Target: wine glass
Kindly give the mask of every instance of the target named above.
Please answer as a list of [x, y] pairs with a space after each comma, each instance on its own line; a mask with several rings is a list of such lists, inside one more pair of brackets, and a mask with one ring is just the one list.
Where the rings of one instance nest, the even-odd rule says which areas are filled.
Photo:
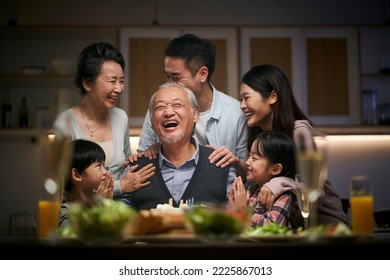
[[[305, 209], [305, 213], [310, 212], [308, 227], [317, 227], [317, 210], [318, 206], [317, 203], [320, 192], [320, 186], [327, 177], [326, 148], [326, 137], [317, 136], [315, 139], [316, 146], [312, 149], [305, 149], [301, 148], [298, 152], [297, 165], [299, 174], [301, 175], [302, 183], [300, 186], [304, 186], [304, 193], [303, 191], [304, 198], [300, 195], [303, 205]], [[300, 200], [298, 196], [298, 204]], [[307, 198], [305, 202], [305, 197]]]
[[302, 215], [304, 219], [304, 230], [307, 230], [309, 227], [309, 215], [312, 207], [312, 203], [310, 200], [309, 195], [309, 191], [304, 182], [302, 176], [302, 174], [296, 174], [295, 176], [295, 180], [297, 185], [296, 192], [297, 201]]

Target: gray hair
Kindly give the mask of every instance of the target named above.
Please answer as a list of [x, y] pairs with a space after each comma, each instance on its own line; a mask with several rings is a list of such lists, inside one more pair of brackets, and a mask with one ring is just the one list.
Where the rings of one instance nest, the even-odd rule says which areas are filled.
[[187, 95], [189, 103], [190, 102], [192, 110], [191, 111], [192, 115], [194, 115], [194, 110], [196, 109], [199, 113], [200, 109], [200, 108], [197, 100], [192, 90], [182, 85], [175, 82], [167, 82], [159, 86], [158, 90], [154, 93], [150, 99], [149, 106], [149, 116], [151, 120], [154, 111], [153, 104], [156, 95], [159, 90], [163, 89], [167, 89], [175, 87], [182, 89]]

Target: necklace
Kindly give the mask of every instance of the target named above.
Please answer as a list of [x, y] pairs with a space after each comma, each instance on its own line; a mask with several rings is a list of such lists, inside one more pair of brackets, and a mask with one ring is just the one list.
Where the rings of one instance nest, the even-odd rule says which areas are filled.
[[85, 124], [90, 133], [90, 137], [93, 138], [94, 133], [99, 129], [99, 127], [95, 128], [97, 129], [91, 130], [84, 116], [83, 110], [81, 106], [82, 105], [79, 105], [80, 111]]

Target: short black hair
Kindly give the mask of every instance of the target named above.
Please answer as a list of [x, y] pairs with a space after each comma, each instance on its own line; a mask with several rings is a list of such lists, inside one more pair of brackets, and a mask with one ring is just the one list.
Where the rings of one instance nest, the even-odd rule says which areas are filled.
[[207, 66], [209, 74], [207, 79], [209, 82], [215, 69], [216, 47], [209, 40], [198, 37], [192, 34], [187, 33], [179, 37], [172, 39], [168, 45], [165, 51], [164, 55], [170, 57], [176, 57], [181, 58], [185, 60], [186, 67], [189, 69], [193, 76], [195, 76], [197, 72], [202, 66]]
[[[73, 140], [74, 147], [72, 161], [70, 169], [71, 171], [74, 167], [80, 174], [82, 172], [92, 164], [98, 162], [104, 162], [106, 157], [105, 153], [101, 146], [94, 142], [88, 140], [82, 139]], [[64, 190], [70, 191], [73, 187], [69, 176]], [[68, 176], [71, 173], [69, 172]]]

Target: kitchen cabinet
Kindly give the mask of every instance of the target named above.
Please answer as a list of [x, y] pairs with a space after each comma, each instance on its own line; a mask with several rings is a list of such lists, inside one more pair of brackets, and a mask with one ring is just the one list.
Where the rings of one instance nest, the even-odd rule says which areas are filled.
[[[76, 61], [81, 50], [87, 45], [96, 41], [107, 41], [117, 46], [117, 29], [110, 27], [0, 27], [0, 103], [7, 93], [12, 103], [12, 127], [17, 129], [19, 120], [19, 110], [22, 98], [26, 97], [29, 114], [29, 128], [37, 127], [36, 119], [38, 111], [43, 108], [49, 108], [47, 114], [50, 122], [54, 119], [58, 112], [77, 103], [81, 99], [75, 87], [73, 75], [60, 75], [55, 72], [51, 64], [52, 60], [58, 58]], [[25, 72], [21, 70], [26, 66], [39, 66], [38, 71]]]
[[[362, 26], [360, 29], [360, 41], [361, 51], [360, 55], [361, 63], [361, 78], [362, 90], [368, 89], [372, 89], [376, 90], [377, 94], [376, 98], [378, 109], [382, 107], [387, 107], [390, 111], [390, 32], [390, 26]], [[383, 116], [384, 112], [377, 111], [377, 123], [379, 124], [384, 123], [389, 124], [390, 120], [388, 116]]]
[[129, 118], [130, 126], [142, 126], [143, 122], [151, 95], [157, 90], [158, 86], [166, 81], [164, 73], [164, 51], [170, 40], [186, 33], [191, 33], [200, 37], [208, 39], [216, 46], [216, 65], [215, 70], [211, 79], [211, 83], [219, 90], [234, 97], [238, 97], [238, 79], [237, 30], [234, 28], [212, 27], [131, 27], [120, 29], [120, 48], [126, 60], [128, 66], [126, 73], [125, 94], [122, 95], [120, 106], [127, 111]]
[[297, 101], [301, 108], [316, 125], [353, 125], [360, 124], [360, 104], [359, 100], [360, 92], [359, 74], [358, 29], [354, 27], [291, 27], [287, 28], [275, 27], [260, 28], [254, 27], [240, 28], [240, 43], [241, 75], [257, 64], [273, 64], [281, 68], [286, 74], [290, 82]]
[[[51, 61], [55, 58], [76, 59], [82, 48], [95, 41], [107, 41], [120, 48], [127, 61], [125, 91], [120, 101], [120, 105], [129, 115], [131, 127], [141, 127], [150, 96], [165, 79], [163, 71], [163, 52], [170, 39], [188, 32], [211, 40], [217, 47], [216, 68], [211, 81], [217, 88], [238, 99], [240, 77], [255, 64], [272, 63], [282, 68], [288, 76], [298, 103], [307, 115], [318, 125], [361, 125], [361, 89], [377, 89], [377, 105], [390, 104], [390, 74], [380, 72], [383, 54], [390, 50], [390, 26], [340, 27], [197, 27], [81, 27], [47, 26], [43, 27], [0, 27], [0, 104], [8, 91], [12, 105], [12, 128], [18, 128], [18, 113], [22, 98], [26, 97], [29, 110], [29, 128], [36, 127], [36, 113], [39, 108], [49, 108], [50, 119], [53, 120], [58, 111], [77, 103], [80, 99], [74, 84], [72, 75], [57, 75], [51, 65]], [[40, 74], [22, 74], [22, 68], [26, 65], [44, 66], [47, 70]]]

